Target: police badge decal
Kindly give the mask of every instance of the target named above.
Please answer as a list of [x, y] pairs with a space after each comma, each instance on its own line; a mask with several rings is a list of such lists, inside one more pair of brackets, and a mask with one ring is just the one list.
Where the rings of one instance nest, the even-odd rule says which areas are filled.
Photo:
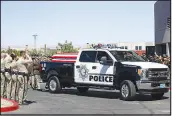
[[84, 82], [85, 78], [89, 77], [88, 76], [88, 73], [89, 71], [86, 66], [87, 65], [81, 65], [79, 69], [78, 70], [80, 79], [81, 77]]

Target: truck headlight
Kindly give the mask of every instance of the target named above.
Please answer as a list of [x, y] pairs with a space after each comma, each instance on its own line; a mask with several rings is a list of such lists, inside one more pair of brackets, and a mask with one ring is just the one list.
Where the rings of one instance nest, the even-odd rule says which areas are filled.
[[171, 74], [169, 73], [171, 73], [169, 67], [167, 70], [167, 79], [170, 79]]
[[138, 69], [138, 76], [139, 74], [141, 78], [147, 78], [147, 69]]

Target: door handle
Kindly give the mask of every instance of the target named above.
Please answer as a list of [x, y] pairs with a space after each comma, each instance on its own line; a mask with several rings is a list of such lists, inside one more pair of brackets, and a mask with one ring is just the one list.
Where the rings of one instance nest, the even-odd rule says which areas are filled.
[[77, 64], [76, 68], [80, 68], [79, 64], [78, 66]]
[[96, 69], [96, 66], [92, 66], [92, 69]]

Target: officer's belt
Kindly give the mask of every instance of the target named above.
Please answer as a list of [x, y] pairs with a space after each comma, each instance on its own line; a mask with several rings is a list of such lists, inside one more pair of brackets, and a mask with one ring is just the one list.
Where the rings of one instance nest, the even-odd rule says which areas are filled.
[[11, 73], [11, 70], [9, 69], [5, 69], [5, 72], [7, 72]]
[[16, 71], [12, 71], [11, 74], [12, 74], [15, 75], [13, 74], [17, 75], [19, 73]]
[[34, 76], [34, 74], [29, 74], [29, 76]]
[[18, 75], [28, 76], [28, 73], [20, 72], [18, 72]]

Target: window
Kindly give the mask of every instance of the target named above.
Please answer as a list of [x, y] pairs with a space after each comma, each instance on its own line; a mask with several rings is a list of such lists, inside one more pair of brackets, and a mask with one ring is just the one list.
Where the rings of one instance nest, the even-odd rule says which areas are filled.
[[98, 51], [97, 58], [96, 59], [98, 62], [102, 59], [100, 58], [104, 56], [107, 57], [108, 62], [109, 60], [113, 60], [112, 59], [107, 52], [103, 51]]
[[138, 50], [138, 46], [135, 46], [135, 50]]
[[79, 62], [80, 61], [81, 62], [95, 62], [96, 54], [98, 52], [94, 51], [83, 51], [80, 56]]
[[121, 46], [121, 49], [124, 49], [124, 46]]
[[140, 61], [144, 62], [145, 60], [141, 57], [137, 55], [134, 51], [117, 51], [113, 50], [111, 51], [110, 51], [113, 56], [118, 60], [116, 61], [121, 61], [119, 62], [123, 61], [127, 61], [134, 62]]
[[125, 46], [125, 49], [128, 49], [128, 46]]
[[142, 50], [142, 46], [139, 46], [139, 50]]
[[170, 28], [171, 28], [171, 18], [169, 16], [167, 19], [167, 27]]

